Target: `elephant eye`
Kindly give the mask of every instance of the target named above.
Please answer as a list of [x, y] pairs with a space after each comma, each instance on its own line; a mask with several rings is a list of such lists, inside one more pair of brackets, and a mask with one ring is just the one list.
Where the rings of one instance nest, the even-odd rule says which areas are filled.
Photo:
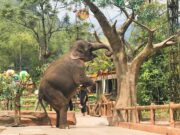
[[90, 44], [88, 44], [87, 49], [87, 51], [92, 49], [92, 45]]

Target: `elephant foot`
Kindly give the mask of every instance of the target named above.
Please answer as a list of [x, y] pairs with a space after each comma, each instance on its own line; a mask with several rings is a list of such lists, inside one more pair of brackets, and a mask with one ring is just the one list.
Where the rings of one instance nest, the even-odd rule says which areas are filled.
[[69, 125], [67, 124], [63, 125], [60, 125], [59, 128], [62, 129], [70, 129]]

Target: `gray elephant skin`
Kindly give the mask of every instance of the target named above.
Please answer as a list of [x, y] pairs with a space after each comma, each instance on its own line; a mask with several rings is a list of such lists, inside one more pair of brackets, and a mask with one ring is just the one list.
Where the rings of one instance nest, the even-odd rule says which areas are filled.
[[[67, 121], [67, 108], [70, 98], [75, 94], [76, 90], [79, 85], [82, 85], [87, 87], [93, 85], [94, 83], [90, 78], [86, 76], [85, 71], [85, 62], [93, 60], [96, 56], [93, 52], [99, 49], [107, 49], [109, 52], [109, 48], [105, 45], [101, 43], [92, 43], [81, 40], [75, 42], [68, 53], [63, 56], [52, 63], [50, 65], [45, 72], [41, 80], [39, 89], [39, 93], [38, 97], [41, 104], [43, 107], [42, 100], [44, 100], [45, 101], [52, 106], [52, 107], [56, 112], [57, 117], [56, 118], [56, 127], [61, 128], [65, 128], [69, 127]], [[46, 109], [43, 106], [44, 110]]]

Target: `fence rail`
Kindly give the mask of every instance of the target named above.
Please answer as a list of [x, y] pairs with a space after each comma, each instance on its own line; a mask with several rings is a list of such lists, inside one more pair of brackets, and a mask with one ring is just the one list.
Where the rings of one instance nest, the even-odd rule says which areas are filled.
[[153, 124], [154, 125], [156, 120], [155, 119], [156, 114], [155, 116], [155, 114], [157, 109], [168, 109], [169, 111], [169, 118], [170, 126], [175, 127], [175, 119], [174, 115], [175, 117], [174, 113], [175, 115], [175, 110], [180, 109], [180, 104], [176, 104], [172, 102], [168, 103], [170, 104], [162, 105], [158, 105], [152, 104], [149, 106], [139, 106], [127, 107], [123, 107], [116, 109], [120, 111], [125, 111], [125, 122], [129, 122], [129, 111], [135, 111], [136, 113], [136, 123], [140, 123], [141, 119], [140, 118], [141, 111], [146, 110], [150, 110], [150, 116], [151, 124]]

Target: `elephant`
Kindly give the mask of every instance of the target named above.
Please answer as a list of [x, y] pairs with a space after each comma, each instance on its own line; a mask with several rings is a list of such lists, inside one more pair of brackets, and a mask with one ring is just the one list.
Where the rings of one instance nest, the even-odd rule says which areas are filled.
[[[93, 43], [82, 40], [77, 40], [71, 48], [70, 51], [63, 56], [51, 63], [45, 72], [40, 82], [38, 98], [39, 99], [39, 103], [43, 106], [42, 100], [46, 101], [46, 102], [52, 106], [56, 113], [56, 127], [61, 128], [68, 128], [69, 126], [67, 122], [67, 107], [71, 97], [75, 94], [77, 88], [81, 85], [85, 86], [86, 87], [91, 86], [95, 83], [85, 74], [85, 62], [93, 60], [96, 56], [93, 52], [99, 49], [104, 49], [108, 50], [106, 52], [110, 51], [109, 47], [102, 43], [95, 42]], [[47, 113], [44, 107], [43, 107], [46, 114], [47, 116]]]

